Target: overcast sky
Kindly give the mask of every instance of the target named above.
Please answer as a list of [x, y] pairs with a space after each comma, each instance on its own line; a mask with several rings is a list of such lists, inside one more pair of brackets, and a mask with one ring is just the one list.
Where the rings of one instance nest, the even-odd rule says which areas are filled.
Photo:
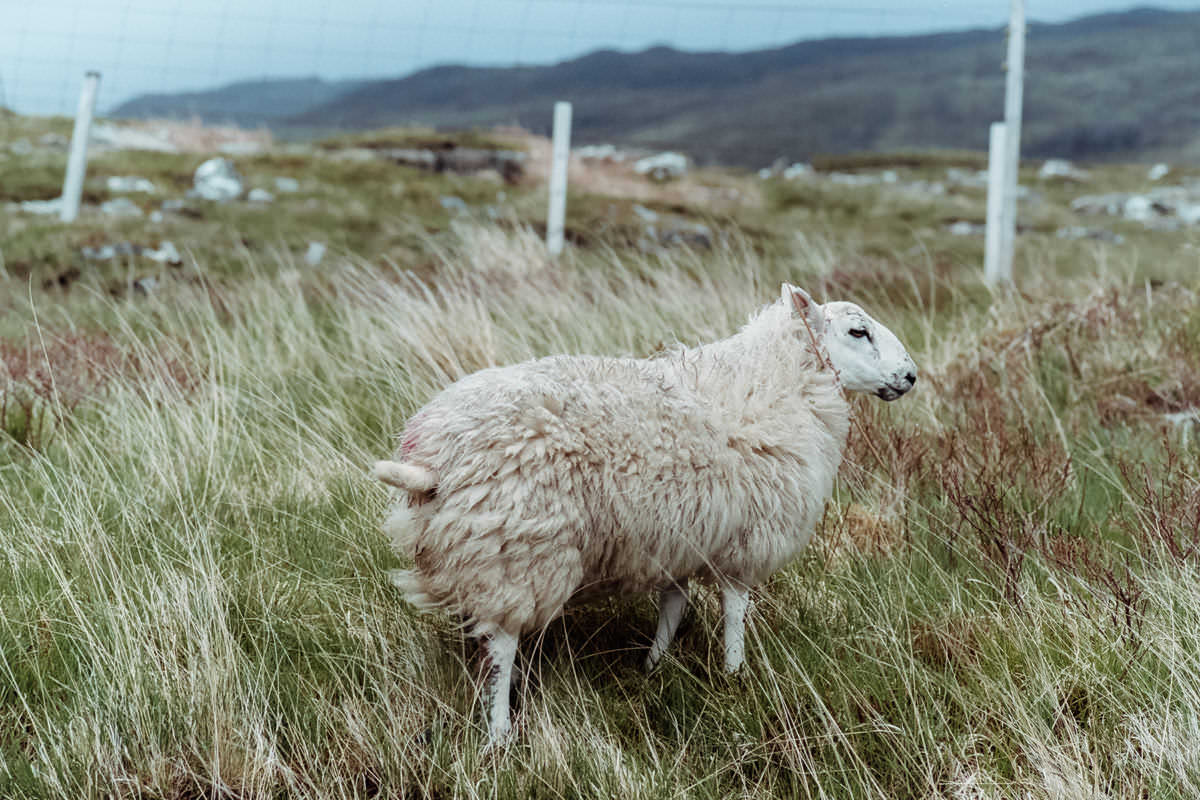
[[[95, 68], [103, 73], [99, 105], [103, 111], [139, 93], [208, 88], [245, 78], [315, 76], [330, 78], [400, 76], [433, 64], [457, 63], [499, 65], [553, 63], [602, 47], [632, 50], [662, 43], [689, 50], [744, 50], [783, 45], [799, 40], [844, 35], [872, 36], [1000, 26], [1008, 20], [1008, 0], [915, 0], [909, 4], [886, 0], [490, 0], [70, 0], [0, 0], [0, 104], [25, 113], [73, 113], [83, 72]], [[1127, 9], [1135, 3], [1106, 0], [1027, 0], [1027, 15], [1035, 21], [1058, 22], [1093, 13]], [[1200, 1], [1160, 1], [1157, 7], [1196, 9]]]

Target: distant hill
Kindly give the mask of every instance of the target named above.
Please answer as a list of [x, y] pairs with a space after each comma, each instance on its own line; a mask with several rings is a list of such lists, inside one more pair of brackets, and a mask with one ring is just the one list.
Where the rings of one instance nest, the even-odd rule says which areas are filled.
[[277, 124], [279, 120], [302, 113], [352, 91], [362, 85], [361, 81], [327, 81], [313, 77], [292, 79], [266, 79], [234, 83], [213, 89], [186, 93], [141, 95], [119, 105], [110, 112], [112, 117], [187, 119], [197, 117], [211, 123], [231, 123], [252, 127]]
[[[987, 149], [987, 125], [1003, 115], [1005, 30], [997, 29], [901, 37], [823, 39], [746, 53], [692, 53], [661, 46], [634, 53], [600, 51], [550, 66], [499, 68], [441, 66], [394, 79], [319, 85], [309, 102], [294, 87], [271, 93], [285, 81], [239, 84], [210, 92], [134, 99], [114, 110], [117, 116], [183, 115], [189, 113], [288, 130], [362, 129], [409, 123], [455, 128], [516, 123], [536, 131], [548, 131], [553, 101], [567, 98], [575, 103], [573, 134], [576, 143], [606, 142], [657, 149], [679, 148], [704, 161], [760, 166], [780, 157], [795, 159], [855, 151], [949, 148]], [[1027, 43], [1023, 154], [1032, 157], [1058, 156], [1094, 160], [1166, 158], [1200, 162], [1200, 13], [1142, 9], [1088, 17], [1059, 25], [1030, 24]]]

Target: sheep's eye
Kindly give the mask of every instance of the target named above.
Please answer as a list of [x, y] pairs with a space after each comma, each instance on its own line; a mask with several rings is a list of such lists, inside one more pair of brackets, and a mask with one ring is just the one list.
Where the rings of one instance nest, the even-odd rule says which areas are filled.
[[865, 338], [870, 340], [870, 335], [867, 329], [863, 328], [858, 328], [854, 329], [850, 329], [849, 332], [850, 335], [856, 338]]

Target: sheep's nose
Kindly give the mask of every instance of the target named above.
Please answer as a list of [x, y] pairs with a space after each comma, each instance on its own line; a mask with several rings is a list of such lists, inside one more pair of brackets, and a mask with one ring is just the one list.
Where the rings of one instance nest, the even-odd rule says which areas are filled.
[[915, 385], [916, 377], [915, 373], [909, 371], [905, 377], [908, 383], [910, 388]]

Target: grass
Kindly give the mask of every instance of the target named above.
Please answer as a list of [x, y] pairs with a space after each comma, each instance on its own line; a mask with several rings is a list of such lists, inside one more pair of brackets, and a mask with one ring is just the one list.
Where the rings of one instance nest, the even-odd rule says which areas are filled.
[[[974, 195], [915, 203], [880, 188], [768, 186], [766, 206], [727, 216], [711, 250], [636, 251], [621, 236], [592, 238], [550, 264], [535, 233], [516, 220], [444, 219], [431, 207], [408, 229], [387, 219], [387, 210], [442, 192], [441, 177], [404, 173], [405, 191], [386, 201], [388, 182], [345, 166], [346, 173], [310, 179], [309, 234], [340, 244], [330, 262], [313, 269], [286, 243], [306, 198], [267, 217], [225, 206], [171, 224], [200, 242], [150, 295], [125, 290], [122, 273], [145, 265], [82, 266], [64, 288], [12, 268], [0, 275], [0, 398], [15, 410], [0, 439], [0, 795], [16, 798], [498, 797], [1183, 798], [1200, 793], [1200, 653], [1194, 633], [1200, 623], [1199, 430], [1167, 417], [1200, 406], [1200, 326], [1194, 234], [1131, 235], [1125, 245], [1078, 244], [1031, 232], [1020, 239], [1019, 291], [994, 292], [978, 283], [979, 243], [942, 233], [944, 215], [978, 210]], [[916, 391], [894, 405], [859, 398], [847, 461], [812, 548], [756, 592], [747, 668], [735, 678], [722, 675], [717, 598], [701, 592], [662, 668], [649, 677], [639, 669], [656, 615], [650, 598], [613, 598], [573, 609], [523, 648], [516, 741], [486, 756], [474, 698], [481, 656], [447, 618], [415, 614], [386, 582], [386, 570], [402, 565], [378, 530], [388, 496], [365, 475], [368, 463], [391, 452], [406, 418], [444, 384], [481, 367], [557, 352], [651, 353], [666, 343], [724, 336], [786, 280], [863, 304], [907, 342], [922, 371]], [[8, 216], [20, 249], [45, 253], [48, 272], [86, 230]], [[576, 213], [581, 228], [612, 205], [590, 196]], [[368, 184], [359, 210], [337, 207], [352, 188], [345, 175]], [[540, 206], [537, 186], [511, 189], [516, 208]], [[245, 171], [266, 176], [284, 167], [264, 156]], [[291, 164], [303, 176], [342, 166]], [[462, 179], [463, 195], [495, 190]]]

